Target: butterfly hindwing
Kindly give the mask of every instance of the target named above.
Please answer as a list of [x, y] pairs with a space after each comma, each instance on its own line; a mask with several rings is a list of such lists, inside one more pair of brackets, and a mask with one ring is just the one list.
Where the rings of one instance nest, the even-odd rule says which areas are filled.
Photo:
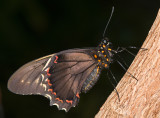
[[89, 51], [85, 50], [70, 50], [70, 51], [63, 53], [59, 53], [55, 55], [55, 57], [56, 61], [52, 61], [52, 66], [45, 67], [48, 73], [48, 85], [50, 86], [49, 90], [52, 97], [51, 105], [55, 105], [55, 104], [60, 108], [58, 109], [63, 109], [67, 111], [72, 107], [75, 107], [77, 104], [79, 100], [79, 95], [81, 92], [84, 81], [85, 82], [97, 65], [94, 59], [88, 54], [86, 53]]

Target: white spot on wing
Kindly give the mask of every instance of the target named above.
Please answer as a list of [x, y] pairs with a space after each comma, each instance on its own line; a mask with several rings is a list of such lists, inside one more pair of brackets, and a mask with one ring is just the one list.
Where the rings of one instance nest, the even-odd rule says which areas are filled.
[[41, 73], [42, 81], [44, 80], [44, 75], [42, 74]]
[[39, 83], [39, 76], [35, 81], [36, 84]]
[[27, 84], [30, 84], [30, 81], [28, 81]]
[[48, 78], [46, 78], [45, 81], [46, 83], [48, 80]]
[[45, 90], [43, 91], [46, 91], [47, 87], [44, 83], [43, 85], [41, 81], [40, 86], [44, 87]]
[[44, 84], [41, 85], [44, 87], [45, 91], [46, 91], [47, 86]]
[[67, 109], [66, 108], [62, 108], [62, 111], [63, 109], [66, 113], [67, 111]]
[[48, 94], [45, 94], [45, 97], [49, 98], [51, 101], [52, 97]]
[[21, 80], [22, 84], [24, 81], [25, 80]]
[[52, 104], [58, 107], [56, 108], [59, 108], [59, 105], [56, 103]]
[[51, 60], [51, 57], [47, 62], [43, 69], [42, 68], [42, 72], [48, 65]]
[[[44, 80], [44, 75], [42, 74], [41, 73], [42, 81], [40, 84], [40, 86], [44, 87], [44, 88], [46, 92], [47, 87], [46, 84], [42, 84], [42, 83]], [[48, 78], [47, 79], [46, 77], [45, 82], [47, 82]]]

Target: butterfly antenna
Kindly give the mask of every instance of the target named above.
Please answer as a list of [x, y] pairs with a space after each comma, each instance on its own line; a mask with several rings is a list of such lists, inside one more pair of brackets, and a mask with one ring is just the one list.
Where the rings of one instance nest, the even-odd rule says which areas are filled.
[[122, 63], [117, 60], [117, 63], [127, 72], [130, 76], [138, 81], [136, 77], [135, 77], [129, 72], [127, 70], [122, 64]]
[[116, 83], [117, 83], [117, 82], [114, 76], [111, 72], [110, 69], [107, 73], [108, 78], [110, 82], [114, 88], [115, 91], [118, 97], [119, 103], [120, 101], [120, 99], [119, 94], [115, 86], [112, 82], [110, 76], [109, 78], [108, 72], [110, 72], [112, 76]]
[[106, 31], [112, 17], [114, 11], [114, 7], [113, 5], [110, 17], [104, 30], [103, 35], [103, 39], [105, 37]]

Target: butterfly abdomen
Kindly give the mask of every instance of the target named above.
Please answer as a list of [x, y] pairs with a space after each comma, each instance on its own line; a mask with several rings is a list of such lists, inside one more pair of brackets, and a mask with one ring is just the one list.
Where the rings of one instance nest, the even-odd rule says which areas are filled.
[[86, 93], [87, 92], [93, 87], [98, 80], [101, 70], [100, 69], [98, 65], [91, 73], [90, 75], [83, 84], [82, 91]]

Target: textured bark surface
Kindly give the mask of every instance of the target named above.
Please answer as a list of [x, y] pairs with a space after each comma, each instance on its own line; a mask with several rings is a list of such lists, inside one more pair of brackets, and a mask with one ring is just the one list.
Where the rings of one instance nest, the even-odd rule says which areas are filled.
[[154, 23], [150, 30], [146, 39], [142, 47], [142, 48], [146, 48], [149, 50], [144, 51], [140, 50], [133, 62], [128, 70], [131, 73], [139, 80], [137, 81], [131, 77], [131, 76], [126, 73], [119, 83], [116, 87], [119, 93], [120, 97], [120, 103], [119, 101], [115, 92], [116, 91], [113, 91], [99, 111], [96, 116], [96, 118], [160, 118], [160, 9]]

